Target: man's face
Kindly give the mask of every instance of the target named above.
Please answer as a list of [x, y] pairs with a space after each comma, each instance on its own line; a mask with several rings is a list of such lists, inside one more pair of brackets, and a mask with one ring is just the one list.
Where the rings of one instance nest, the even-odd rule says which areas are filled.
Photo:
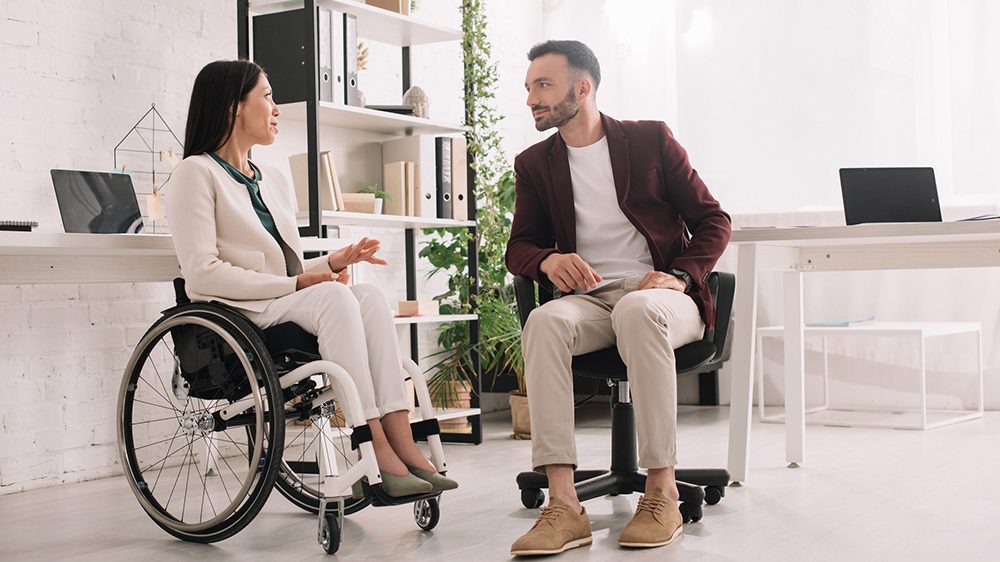
[[526, 103], [531, 109], [537, 131], [543, 131], [553, 127], [561, 127], [575, 117], [579, 110], [579, 102], [575, 92], [576, 82], [572, 79], [574, 74], [569, 67], [565, 55], [551, 53], [535, 58], [528, 67], [525, 84], [528, 93]]

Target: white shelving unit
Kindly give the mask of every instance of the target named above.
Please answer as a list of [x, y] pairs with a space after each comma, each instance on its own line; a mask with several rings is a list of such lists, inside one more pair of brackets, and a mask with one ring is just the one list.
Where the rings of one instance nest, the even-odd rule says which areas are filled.
[[[812, 425], [824, 425], [842, 427], [872, 427], [927, 430], [963, 421], [981, 418], [983, 414], [983, 376], [981, 324], [973, 322], [873, 322], [846, 326], [805, 326], [803, 330], [805, 337], [822, 337], [823, 381], [823, 403], [806, 409], [806, 423]], [[918, 363], [918, 381], [914, 386], [918, 391], [920, 406], [913, 409], [895, 406], [878, 408], [850, 406], [831, 406], [829, 399], [830, 377], [827, 348], [828, 338], [853, 337], [868, 338], [876, 337], [901, 338], [916, 341], [919, 350]], [[927, 402], [927, 369], [925, 348], [929, 339], [966, 334], [975, 341], [976, 369], [972, 376], [976, 378], [978, 393], [974, 400], [978, 407], [971, 410], [943, 409], [929, 408]], [[768, 414], [766, 410], [764, 361], [763, 344], [768, 339], [782, 339], [784, 335], [783, 325], [757, 328], [757, 361], [756, 368], [759, 420], [769, 423], [785, 423], [784, 413]]]
[[[345, 129], [373, 132], [385, 135], [400, 136], [419, 134], [455, 134], [465, 132], [465, 127], [412, 116], [321, 101], [318, 104], [318, 121], [320, 125]], [[281, 119], [298, 122], [306, 122], [306, 102], [293, 102], [279, 105]]]
[[[300, 0], [242, 0], [238, 5], [238, 41], [241, 57], [250, 57], [250, 19], [256, 15], [300, 9], [309, 4], [352, 14], [356, 17], [359, 37], [397, 46], [402, 49], [403, 92], [409, 87], [409, 48], [413, 46], [462, 40], [462, 30], [443, 27], [413, 16], [405, 16], [352, 0], [315, 0], [311, 2]], [[319, 152], [319, 127], [328, 127], [348, 135], [354, 132], [374, 133], [386, 138], [413, 135], [455, 135], [465, 133], [468, 129], [461, 125], [322, 101], [317, 98], [279, 105], [282, 120], [303, 123], [306, 129], [308, 150]], [[466, 228], [474, 231], [476, 227], [474, 205], [469, 213], [473, 220], [462, 221], [447, 219], [324, 211], [313, 215], [312, 225], [309, 211], [298, 214], [300, 230], [310, 235], [319, 234], [322, 240], [327, 227], [352, 227], [400, 229], [406, 234], [407, 299], [416, 299], [416, 255], [413, 231], [422, 228]], [[451, 322], [471, 322], [471, 337], [478, 340], [478, 316], [473, 314], [406, 317], [393, 319], [396, 325], [409, 326], [412, 355], [418, 360], [416, 325]], [[481, 444], [482, 438], [477, 395], [474, 391], [472, 408], [442, 410], [438, 420], [472, 416], [471, 435], [458, 435], [455, 441]], [[470, 269], [475, 273], [477, 266], [477, 255], [470, 245], [469, 254]], [[311, 242], [304, 250], [323, 249], [323, 242]], [[478, 275], [473, 273], [473, 292], [478, 289]], [[351, 240], [338, 239], [336, 248], [345, 245]], [[474, 190], [469, 188], [470, 204], [474, 199]], [[309, 38], [314, 36], [306, 25]], [[477, 392], [480, 381], [475, 381]]]
[[440, 323], [477, 320], [478, 316], [474, 314], [467, 314], [463, 315], [430, 315], [424, 316], [394, 317], [394, 324], [399, 325], [419, 324], [428, 323]]
[[[357, 17], [359, 29], [365, 30], [364, 36], [373, 40], [402, 47], [451, 41], [458, 41], [462, 39], [462, 32], [457, 29], [447, 28], [410, 16], [404, 16], [359, 2], [348, 0], [316, 0], [316, 6], [352, 13]], [[299, 0], [254, 0], [249, 3], [250, 11], [256, 14], [263, 14], [303, 8], [303, 2]]]
[[[425, 228], [438, 228], [443, 227], [454, 228], [471, 227], [475, 226], [475, 221], [460, 221], [448, 219], [427, 218], [403, 216], [331, 211], [324, 211], [321, 215], [322, 224], [326, 226], [354, 226], [374, 228], [395, 228], [402, 229]], [[308, 224], [308, 217], [306, 213], [298, 213], [299, 224], [303, 226]]]

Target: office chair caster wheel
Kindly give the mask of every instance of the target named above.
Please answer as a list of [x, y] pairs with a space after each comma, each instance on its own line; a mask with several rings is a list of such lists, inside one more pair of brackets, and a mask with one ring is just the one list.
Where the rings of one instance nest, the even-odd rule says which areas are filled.
[[709, 505], [715, 505], [719, 503], [724, 496], [725, 492], [724, 488], [715, 486], [705, 487], [705, 503]]
[[689, 502], [684, 502], [680, 504], [679, 509], [682, 515], [684, 523], [698, 522], [702, 519], [703, 513], [701, 505], [695, 505]]
[[418, 527], [425, 531], [429, 531], [435, 528], [439, 521], [440, 517], [440, 507], [438, 498], [414, 501], [414, 518]]
[[335, 554], [339, 548], [341, 540], [341, 530], [337, 514], [328, 514], [320, 521], [319, 541], [324, 550], [328, 554]]
[[544, 504], [545, 498], [545, 494], [539, 489], [523, 489], [521, 492], [521, 500], [524, 507], [531, 509], [539, 508]]

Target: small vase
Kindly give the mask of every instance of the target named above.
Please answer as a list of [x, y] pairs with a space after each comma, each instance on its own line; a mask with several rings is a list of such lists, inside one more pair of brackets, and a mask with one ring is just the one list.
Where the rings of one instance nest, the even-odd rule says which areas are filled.
[[375, 210], [374, 214], [381, 214], [383, 213], [384, 201], [383, 199], [377, 198], [375, 202]]
[[[450, 403], [442, 405], [438, 405], [438, 407], [444, 407], [462, 409], [467, 409], [470, 407], [471, 391], [471, 384], [467, 381], [451, 381], [447, 384], [451, 387], [448, 394]], [[469, 426], [469, 422], [467, 416], [458, 417], [446, 420], [440, 420], [439, 424], [442, 429], [463, 430]]]

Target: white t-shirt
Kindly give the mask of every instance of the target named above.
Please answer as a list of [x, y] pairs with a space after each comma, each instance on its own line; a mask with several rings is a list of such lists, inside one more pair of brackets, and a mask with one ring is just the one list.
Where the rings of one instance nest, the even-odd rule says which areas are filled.
[[654, 269], [652, 257], [646, 240], [628, 219], [619, 207], [606, 135], [592, 145], [577, 148], [567, 146], [576, 220], [576, 252], [601, 275], [602, 281], [598, 286], [617, 280], [644, 274]]

